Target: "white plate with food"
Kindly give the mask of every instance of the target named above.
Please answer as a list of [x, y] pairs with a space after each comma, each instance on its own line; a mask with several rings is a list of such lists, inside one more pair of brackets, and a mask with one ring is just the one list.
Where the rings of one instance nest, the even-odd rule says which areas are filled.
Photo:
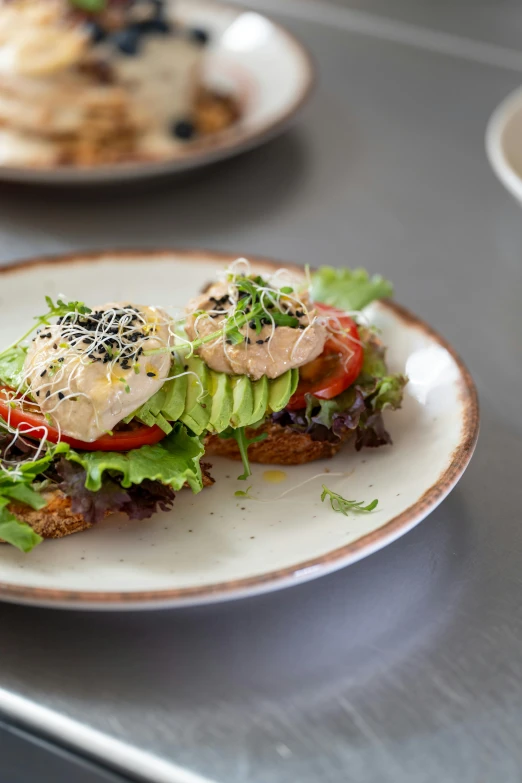
[[308, 99], [314, 80], [314, 69], [308, 53], [290, 33], [261, 14], [206, 0], [45, 0], [11, 0], [0, 5], [0, 178], [18, 181], [52, 183], [106, 182], [188, 170], [234, 155], [268, 140], [285, 128]]
[[167, 250], [99, 253], [33, 260], [0, 269], [0, 418], [0, 537], [11, 542], [0, 546], [0, 599], [47, 606], [106, 609], [169, 607], [236, 598], [296, 584], [353, 563], [400, 537], [430, 513], [454, 487], [470, 460], [478, 433], [478, 403], [472, 378], [451, 347], [421, 320], [390, 300], [391, 284], [360, 270], [321, 268], [313, 272], [260, 259], [240, 260], [212, 252]]
[[503, 100], [494, 112], [489, 121], [486, 133], [486, 149], [491, 166], [499, 179], [506, 188], [518, 201], [522, 203], [522, 89], [517, 89]]

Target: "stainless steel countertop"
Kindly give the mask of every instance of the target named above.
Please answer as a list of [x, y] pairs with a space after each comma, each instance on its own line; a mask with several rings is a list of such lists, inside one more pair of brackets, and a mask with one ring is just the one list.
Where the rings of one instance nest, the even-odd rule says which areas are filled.
[[[522, 755], [522, 419], [519, 408], [522, 383], [522, 224], [520, 210], [489, 171], [483, 148], [484, 125], [496, 104], [520, 82], [522, 68], [510, 54], [503, 68], [481, 59], [480, 49], [447, 52], [351, 31], [350, 10], [343, 1], [320, 22], [312, 19], [320, 6], [310, 0], [279, 0], [289, 26], [309, 45], [321, 69], [321, 86], [294, 130], [256, 152], [184, 179], [84, 192], [0, 186], [1, 259], [89, 247], [148, 245], [204, 246], [313, 263], [364, 265], [394, 279], [397, 299], [423, 316], [455, 344], [475, 376], [482, 402], [482, 431], [476, 455], [457, 489], [426, 521], [390, 547], [334, 575], [275, 594], [206, 608], [138, 614], [87, 614], [0, 605], [0, 709], [151, 781], [237, 783], [434, 783], [520, 782]], [[512, 14], [511, 37], [520, 14], [511, 2], [502, 8]], [[472, 41], [481, 37], [472, 24]]]

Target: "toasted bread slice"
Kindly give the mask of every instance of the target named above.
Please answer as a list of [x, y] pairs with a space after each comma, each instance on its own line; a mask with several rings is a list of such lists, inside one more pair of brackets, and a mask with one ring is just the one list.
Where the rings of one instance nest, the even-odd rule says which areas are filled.
[[60, 490], [52, 490], [41, 494], [47, 502], [47, 506], [39, 510], [33, 510], [29, 506], [18, 503], [10, 504], [9, 509], [16, 517], [30, 525], [36, 533], [45, 538], [60, 538], [90, 528], [92, 523], [87, 522], [81, 514], [74, 514], [71, 509], [71, 500]]
[[[247, 437], [251, 438], [266, 432], [268, 436], [263, 440], [251, 445], [248, 450], [249, 457], [252, 462], [271, 464], [294, 465], [303, 464], [317, 460], [333, 457], [350, 438], [353, 433], [349, 432], [335, 443], [313, 440], [307, 433], [299, 433], [273, 422], [267, 422], [259, 428], [254, 430], [247, 428]], [[216, 435], [210, 435], [206, 441], [206, 455], [214, 455], [227, 457], [237, 460], [241, 458], [237, 444], [234, 439], [222, 439]]]
[[[47, 501], [47, 506], [39, 510], [33, 510], [29, 506], [18, 503], [11, 503], [9, 508], [19, 519], [24, 521], [32, 527], [35, 532], [44, 538], [59, 538], [91, 528], [93, 523], [87, 522], [82, 515], [73, 513], [71, 509], [71, 500], [59, 489], [41, 493]], [[213, 484], [214, 480], [209, 473], [209, 466], [202, 463], [203, 486], [207, 487]]]

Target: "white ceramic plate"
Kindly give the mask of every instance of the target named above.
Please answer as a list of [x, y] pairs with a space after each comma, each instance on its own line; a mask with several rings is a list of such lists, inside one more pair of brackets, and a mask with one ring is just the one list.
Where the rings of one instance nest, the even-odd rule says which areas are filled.
[[[286, 480], [276, 485], [265, 481], [267, 466], [255, 465], [251, 492], [266, 502], [235, 498], [234, 491], [245, 488], [245, 482], [235, 480], [240, 471], [239, 463], [213, 458], [215, 486], [194, 497], [188, 490], [178, 493], [173, 511], [143, 522], [127, 522], [119, 515], [85, 532], [61, 540], [44, 542], [27, 556], [8, 546], [0, 547], [0, 599], [50, 606], [86, 608], [143, 608], [202, 603], [239, 597], [292, 585], [338, 569], [372, 553], [404, 534], [439, 504], [460, 478], [473, 452], [478, 432], [478, 408], [475, 387], [466, 369], [448, 344], [425, 324], [397, 305], [385, 303], [372, 307], [371, 318], [382, 330], [392, 371], [406, 371], [410, 378], [402, 411], [390, 414], [387, 421], [395, 445], [357, 453], [349, 446], [332, 460], [285, 468]], [[7, 344], [21, 334], [35, 313], [41, 312], [44, 293], [54, 297], [58, 294], [96, 304], [120, 299], [164, 305], [181, 305], [233, 258], [203, 251], [119, 252], [33, 261], [0, 269], [0, 343]], [[320, 501], [322, 482], [347, 498], [368, 501], [379, 498], [378, 510], [368, 515], [342, 516]], [[269, 262], [256, 259], [255, 267], [266, 268]], [[296, 488], [312, 476], [318, 477]]]
[[225, 131], [180, 148], [175, 154], [153, 162], [123, 163], [88, 167], [66, 166], [40, 167], [0, 165], [0, 179], [27, 182], [80, 184], [90, 182], [105, 182], [129, 180], [192, 169], [232, 156], [261, 144], [284, 130], [309, 97], [314, 81], [314, 67], [306, 50], [288, 31], [261, 14], [220, 3], [203, 0], [176, 0], [176, 16], [190, 27], [200, 27], [211, 32], [212, 44], [208, 49], [205, 70], [205, 84], [223, 89], [235, 95], [241, 103], [242, 116], [239, 122]]
[[507, 189], [522, 204], [522, 88], [510, 94], [497, 108], [489, 121], [486, 133], [486, 149], [490, 163], [497, 176]]

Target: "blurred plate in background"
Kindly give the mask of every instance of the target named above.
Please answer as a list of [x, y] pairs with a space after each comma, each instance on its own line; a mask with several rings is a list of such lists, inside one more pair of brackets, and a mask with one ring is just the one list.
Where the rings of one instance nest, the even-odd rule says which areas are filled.
[[232, 156], [263, 143], [283, 131], [309, 97], [314, 81], [314, 67], [306, 50], [290, 33], [261, 14], [206, 0], [182, 0], [175, 3], [176, 17], [188, 27], [202, 28], [210, 33], [212, 44], [206, 57], [204, 86], [229, 92], [240, 103], [241, 119], [226, 130], [187, 144], [174, 152], [154, 160], [80, 167], [71, 165], [51, 166], [18, 166], [0, 165], [0, 179], [27, 182], [79, 184], [128, 180], [189, 170]]
[[502, 183], [518, 201], [522, 203], [522, 87], [508, 96], [497, 108], [489, 121], [486, 133], [486, 149], [491, 166]]

